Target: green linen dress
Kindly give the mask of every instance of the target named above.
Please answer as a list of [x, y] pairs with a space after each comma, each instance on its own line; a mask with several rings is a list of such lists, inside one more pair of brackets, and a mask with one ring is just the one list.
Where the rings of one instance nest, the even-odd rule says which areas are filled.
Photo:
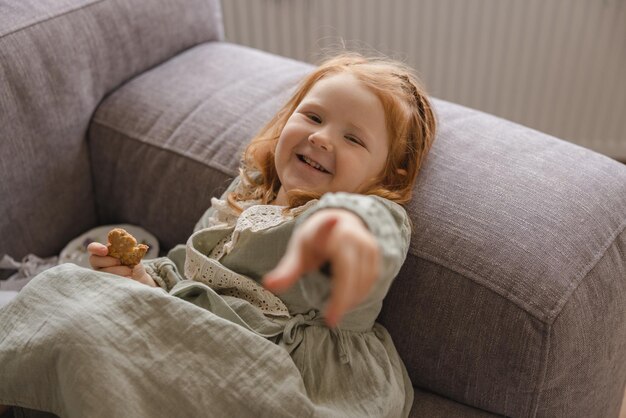
[[[274, 215], [283, 207], [243, 203], [244, 211], [239, 218], [233, 211], [229, 216], [224, 197], [238, 186], [237, 178], [219, 200], [213, 198], [213, 205], [200, 219], [186, 245], [178, 245], [166, 257], [145, 262], [146, 269], [159, 285], [172, 295], [186, 299], [273, 342], [287, 350], [300, 373], [310, 400], [331, 416], [408, 417], [413, 400], [413, 389], [406, 370], [387, 331], [375, 321], [382, 307], [383, 299], [406, 257], [410, 239], [410, 224], [405, 210], [399, 205], [380, 197], [343, 193], [328, 193], [283, 217]], [[323, 316], [331, 287], [330, 277], [319, 271], [305, 275], [290, 289], [277, 298], [258, 284], [263, 275], [275, 267], [284, 254], [293, 230], [314, 213], [325, 208], [342, 208], [352, 211], [363, 220], [378, 242], [382, 257], [380, 275], [366, 300], [345, 315], [336, 329], [330, 329], [324, 324]]]
[[[235, 417], [239, 418], [324, 417], [408, 417], [413, 400], [413, 389], [404, 366], [387, 331], [376, 322], [385, 295], [405, 258], [411, 234], [406, 212], [398, 205], [378, 197], [341, 193], [329, 193], [289, 213], [283, 218], [274, 216], [282, 208], [248, 205], [240, 217], [216, 212], [219, 202], [202, 216], [187, 244], [175, 247], [167, 256], [143, 262], [161, 288], [154, 288], [115, 275], [64, 263], [35, 276], [10, 304], [0, 308], [0, 404], [15, 405], [16, 416], [78, 418]], [[302, 277], [291, 289], [277, 297], [259, 286], [258, 280], [278, 263], [295, 228], [315, 212], [330, 207], [345, 208], [360, 216], [378, 241], [382, 257], [380, 276], [365, 301], [346, 314], [335, 330], [325, 326], [323, 315], [332, 284], [327, 276], [319, 271]]]

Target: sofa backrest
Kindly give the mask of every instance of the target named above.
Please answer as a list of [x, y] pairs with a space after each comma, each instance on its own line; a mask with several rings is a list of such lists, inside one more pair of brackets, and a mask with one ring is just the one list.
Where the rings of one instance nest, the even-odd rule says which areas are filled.
[[98, 223], [96, 212], [86, 133], [92, 113], [105, 95], [136, 75], [201, 42], [223, 39], [223, 31], [219, 0], [153, 0], [149, 1], [113, 0], [1, 0], [0, 6], [0, 193], [0, 256], [6, 253], [18, 259], [31, 252], [42, 257], [57, 254], [68, 241]]

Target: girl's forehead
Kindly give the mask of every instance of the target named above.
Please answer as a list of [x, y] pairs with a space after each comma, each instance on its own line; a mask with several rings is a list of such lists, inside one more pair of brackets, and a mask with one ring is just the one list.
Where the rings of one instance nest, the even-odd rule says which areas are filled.
[[299, 105], [320, 109], [322, 113], [330, 114], [344, 122], [349, 126], [356, 127], [359, 131], [367, 132], [367, 136], [384, 138], [386, 143], [387, 132], [386, 127], [386, 113], [383, 105], [378, 96], [352, 74], [348, 73], [340, 73], [327, 76], [317, 81], [305, 96]]
[[381, 105], [380, 101], [376, 95], [363, 83], [350, 73], [339, 73], [326, 76], [314, 83], [303, 99], [303, 101], [313, 101], [317, 100], [331, 102], [331, 103], [348, 101], [353, 102], [355, 105], [364, 104], [368, 106], [372, 105], [376, 107]]
[[341, 72], [337, 73], [328, 74], [318, 80], [314, 83], [309, 91], [309, 93], [316, 90], [320, 90], [336, 88], [338, 85], [347, 84], [354, 86], [358, 86], [358, 88], [365, 88], [365, 85], [354, 75], [348, 72]]

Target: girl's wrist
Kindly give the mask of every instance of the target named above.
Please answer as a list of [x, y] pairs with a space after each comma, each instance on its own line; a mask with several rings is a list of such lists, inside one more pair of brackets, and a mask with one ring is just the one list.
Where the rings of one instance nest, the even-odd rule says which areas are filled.
[[[333, 214], [341, 219], [348, 220], [351, 222], [353, 222], [359, 226], [367, 227], [363, 219], [353, 212], [347, 209], [341, 208], [324, 208], [317, 213], [322, 214]], [[311, 216], [315, 216], [315, 214]]]
[[148, 273], [144, 273], [144, 275], [140, 281], [142, 283], [147, 285], [151, 287], [159, 287], [157, 283], [155, 281]]

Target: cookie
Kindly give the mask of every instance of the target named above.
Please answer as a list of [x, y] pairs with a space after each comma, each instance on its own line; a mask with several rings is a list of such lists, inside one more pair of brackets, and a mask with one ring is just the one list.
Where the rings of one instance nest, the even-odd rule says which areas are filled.
[[138, 244], [135, 238], [125, 230], [120, 228], [115, 228], [110, 231], [108, 235], [108, 242], [107, 246], [108, 250], [108, 255], [120, 259], [122, 265], [133, 267], [140, 262], [141, 258], [145, 255], [148, 249], [148, 246], [143, 244]]

